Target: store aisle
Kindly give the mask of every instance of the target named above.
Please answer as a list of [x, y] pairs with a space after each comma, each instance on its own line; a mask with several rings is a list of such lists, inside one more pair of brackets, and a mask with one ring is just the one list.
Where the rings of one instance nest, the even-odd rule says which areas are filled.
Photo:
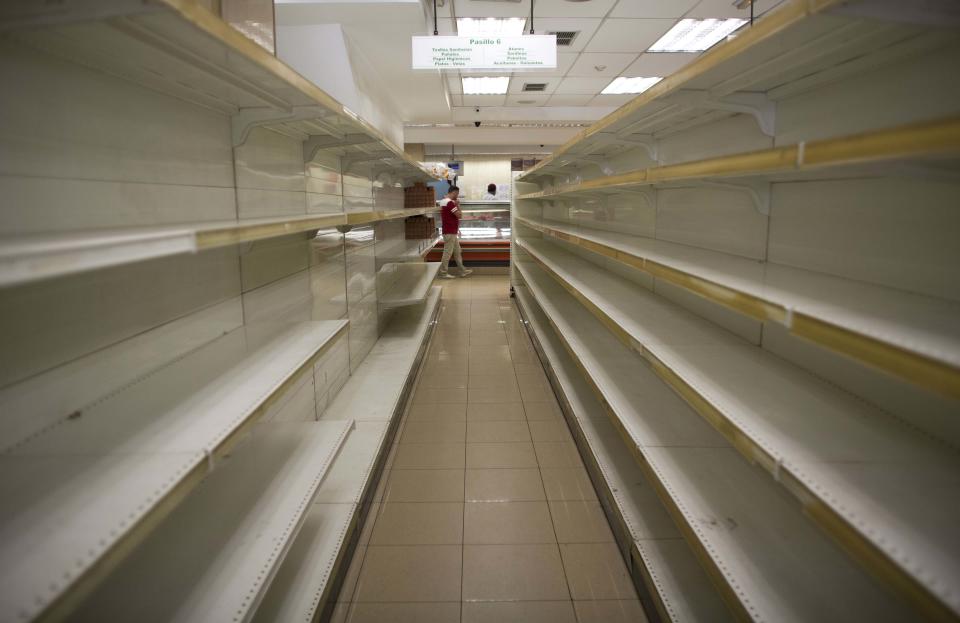
[[637, 596], [547, 379], [508, 295], [507, 276], [477, 276], [445, 282], [442, 314], [412, 400], [389, 458], [375, 506], [371, 512], [332, 620], [366, 622], [590, 622], [645, 621]]

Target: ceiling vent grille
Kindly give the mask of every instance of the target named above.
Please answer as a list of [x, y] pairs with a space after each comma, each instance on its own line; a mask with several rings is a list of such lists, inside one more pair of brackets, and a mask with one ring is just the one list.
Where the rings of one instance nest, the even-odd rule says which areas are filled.
[[548, 83], [524, 83], [522, 90], [524, 92], [545, 92]]
[[556, 36], [556, 42], [557, 46], [564, 46], [569, 47], [579, 33], [579, 31], [548, 31], [548, 34], [552, 34]]

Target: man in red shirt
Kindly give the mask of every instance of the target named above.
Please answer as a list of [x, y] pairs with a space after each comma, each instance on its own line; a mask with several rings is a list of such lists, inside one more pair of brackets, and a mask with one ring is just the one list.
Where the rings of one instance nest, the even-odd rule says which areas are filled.
[[450, 279], [456, 278], [448, 272], [450, 258], [453, 256], [461, 271], [461, 276], [469, 276], [473, 271], [465, 268], [458, 237], [461, 212], [459, 205], [459, 187], [451, 186], [441, 206], [441, 218], [444, 246], [440, 271], [442, 277]]

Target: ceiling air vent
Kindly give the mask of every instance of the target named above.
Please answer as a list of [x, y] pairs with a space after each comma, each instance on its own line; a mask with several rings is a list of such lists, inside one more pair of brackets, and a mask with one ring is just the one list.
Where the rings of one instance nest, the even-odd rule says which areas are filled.
[[547, 83], [524, 83], [522, 90], [524, 92], [544, 92], [547, 86]]
[[570, 46], [580, 31], [548, 31], [548, 34], [552, 34], [556, 36], [556, 42], [557, 46]]

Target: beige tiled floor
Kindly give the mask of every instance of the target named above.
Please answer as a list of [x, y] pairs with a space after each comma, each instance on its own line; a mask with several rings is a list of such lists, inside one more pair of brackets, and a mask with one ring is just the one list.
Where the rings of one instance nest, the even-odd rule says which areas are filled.
[[470, 622], [595, 622], [646, 621], [607, 522], [541, 366], [510, 301], [506, 276], [476, 276], [444, 283], [444, 307], [414, 395], [406, 415], [334, 613], [333, 621]]

